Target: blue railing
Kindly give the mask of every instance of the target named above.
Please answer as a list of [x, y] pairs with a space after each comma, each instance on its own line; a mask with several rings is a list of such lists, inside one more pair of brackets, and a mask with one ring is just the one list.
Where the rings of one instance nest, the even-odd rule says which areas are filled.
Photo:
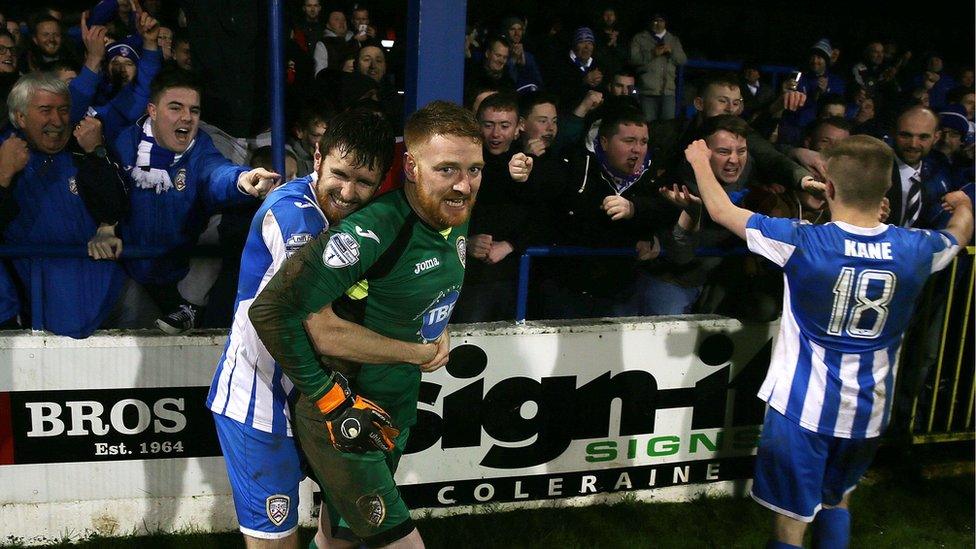
[[[686, 76], [686, 70], [691, 69], [733, 72], [738, 72], [745, 63], [741, 61], [727, 62], [710, 61], [701, 59], [689, 59], [685, 65], [678, 66], [675, 91], [676, 113], [681, 113], [686, 106], [684, 102], [684, 95]], [[759, 65], [759, 70], [762, 74], [771, 76], [770, 84], [773, 90], [779, 90], [779, 83], [782, 75], [793, 73], [798, 69], [794, 67], [777, 65]]]
[[[532, 257], [636, 257], [636, 248], [592, 248], [568, 246], [561, 246], [545, 247], [539, 246], [527, 248], [520, 258], [519, 264], [515, 323], [524, 324], [527, 311], [529, 277]], [[731, 248], [704, 247], [696, 249], [696, 256], [705, 257], [721, 257], [746, 255], [750, 253], [745, 246]], [[663, 248], [657, 257], [664, 257], [664, 252]]]
[[[76, 244], [30, 244], [10, 245], [0, 245], [0, 258], [25, 258], [31, 261], [29, 292], [31, 304], [31, 329], [37, 331], [44, 330], [42, 283], [42, 269], [38, 260], [54, 258], [89, 258], [87, 246]], [[162, 246], [145, 246], [125, 245], [121, 255], [121, 259], [154, 259], [165, 255], [188, 256], [220, 256], [217, 246], [201, 246], [175, 250]]]

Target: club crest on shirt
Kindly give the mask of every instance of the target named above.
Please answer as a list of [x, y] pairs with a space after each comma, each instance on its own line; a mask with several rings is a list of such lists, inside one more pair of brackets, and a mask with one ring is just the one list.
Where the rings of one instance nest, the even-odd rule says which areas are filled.
[[175, 180], [174, 185], [177, 191], [184, 191], [186, 187], [186, 168], [181, 168], [178, 172]]
[[323, 260], [328, 267], [335, 268], [342, 268], [350, 266], [358, 262], [359, 258], [359, 245], [351, 235], [344, 233], [336, 233], [330, 238], [323, 255]]
[[71, 176], [68, 180], [68, 191], [77, 196], [79, 193], [76, 178]]
[[368, 494], [357, 499], [356, 503], [357, 507], [362, 514], [364, 519], [371, 525], [375, 527], [380, 526], [385, 518], [386, 514], [386, 509], [384, 500], [378, 494]]
[[461, 263], [463, 268], [466, 268], [466, 239], [463, 235], [456, 238], [456, 247], [459, 259]]
[[290, 497], [282, 494], [276, 494], [266, 498], [266, 511], [269, 519], [274, 525], [279, 526], [285, 521], [288, 516], [290, 508]]
[[286, 257], [290, 257], [302, 247], [313, 239], [312, 235], [308, 233], [298, 233], [291, 235], [285, 243], [285, 253]]

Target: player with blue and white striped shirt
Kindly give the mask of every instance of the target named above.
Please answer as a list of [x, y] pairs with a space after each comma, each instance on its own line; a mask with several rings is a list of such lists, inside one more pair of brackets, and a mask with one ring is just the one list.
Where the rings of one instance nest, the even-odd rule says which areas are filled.
[[770, 218], [733, 205], [709, 168], [710, 151], [702, 140], [690, 145], [685, 153], [694, 170], [704, 204], [713, 219], [746, 240], [750, 249], [783, 267], [785, 280], [783, 315], [769, 370], [758, 396], [769, 404], [759, 446], [752, 497], [775, 513], [774, 534], [767, 548], [800, 548], [807, 524], [815, 520], [814, 537], [816, 547], [847, 547], [850, 532], [849, 495], [872, 461], [879, 438], [888, 421], [902, 337], [927, 277], [946, 266], [973, 234], [972, 206], [967, 199], [948, 198], [944, 207], [954, 213], [945, 231], [910, 230], [878, 223], [881, 202], [891, 181], [892, 151], [882, 141], [866, 136], [853, 136], [834, 145], [823, 153], [827, 175], [825, 193], [833, 221], [825, 225], [811, 225], [788, 219]]
[[394, 136], [387, 122], [373, 112], [361, 109], [341, 113], [331, 120], [321, 143], [324, 152], [317, 173], [288, 182], [268, 195], [252, 221], [242, 257], [233, 323], [224, 352], [218, 364], [206, 403], [213, 413], [232, 488], [240, 528], [249, 547], [260, 546], [263, 540], [275, 540], [282, 544], [297, 543], [298, 486], [303, 477], [297, 441], [292, 436], [289, 407], [295, 395], [294, 387], [260, 341], [248, 317], [248, 310], [254, 299], [290, 255], [370, 200], [392, 162]]

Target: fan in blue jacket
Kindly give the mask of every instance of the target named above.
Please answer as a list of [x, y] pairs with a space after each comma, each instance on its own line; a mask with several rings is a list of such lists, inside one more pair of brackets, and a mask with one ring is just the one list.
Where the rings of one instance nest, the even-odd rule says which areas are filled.
[[[153, 82], [147, 116], [122, 132], [114, 142], [115, 150], [129, 179], [130, 215], [120, 226], [121, 239], [128, 245], [161, 246], [171, 249], [193, 244], [208, 216], [219, 208], [262, 198], [280, 176], [261, 168], [252, 169], [234, 164], [222, 156], [206, 133], [198, 131], [200, 116], [200, 84], [189, 72], [175, 68], [162, 71]], [[167, 257], [153, 260], [130, 260], [125, 264], [129, 273], [139, 284], [174, 285], [186, 274], [188, 266], [184, 258]]]

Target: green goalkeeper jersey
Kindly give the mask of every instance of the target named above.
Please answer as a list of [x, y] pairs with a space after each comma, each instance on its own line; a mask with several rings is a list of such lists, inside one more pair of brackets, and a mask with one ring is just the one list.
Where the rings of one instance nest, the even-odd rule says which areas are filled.
[[[441, 231], [428, 226], [413, 211], [400, 189], [382, 196], [303, 247], [285, 262], [250, 307], [250, 317], [263, 343], [297, 388], [314, 402], [328, 391], [332, 384], [331, 372], [323, 368], [303, 326], [305, 317], [331, 303], [336, 313], [384, 336], [404, 341], [426, 343], [436, 340], [446, 328], [461, 288], [465, 265], [467, 224]], [[401, 429], [409, 427], [416, 420], [416, 403], [421, 374], [417, 364], [363, 364], [352, 383], [357, 392], [387, 410]]]

